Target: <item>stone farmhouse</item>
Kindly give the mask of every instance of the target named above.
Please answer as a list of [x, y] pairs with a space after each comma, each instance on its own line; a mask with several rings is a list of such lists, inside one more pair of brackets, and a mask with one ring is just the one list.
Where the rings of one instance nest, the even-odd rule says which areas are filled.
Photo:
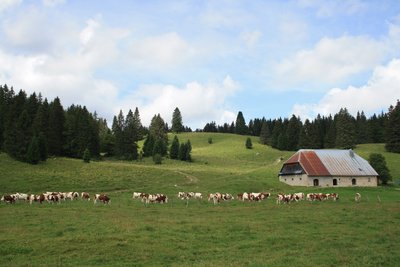
[[378, 174], [367, 161], [356, 154], [351, 150], [317, 150], [301, 149], [288, 159], [283, 165], [279, 174], [280, 181], [293, 186], [309, 186], [332, 187], [345, 187], [358, 186], [373, 187], [378, 185]]

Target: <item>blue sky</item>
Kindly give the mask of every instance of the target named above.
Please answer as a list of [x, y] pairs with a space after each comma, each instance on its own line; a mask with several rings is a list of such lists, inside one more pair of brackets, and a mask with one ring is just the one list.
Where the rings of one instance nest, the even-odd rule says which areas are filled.
[[293, 113], [304, 119], [337, 112], [341, 107], [347, 107], [352, 114], [362, 109], [368, 115], [386, 110], [400, 98], [400, 1], [327, 0], [257, 1], [198, 1], [58, 0], [1, 0], [0, 5], [0, 82], [28, 92], [40, 92], [50, 100], [59, 95], [65, 107], [73, 103], [84, 105], [109, 121], [122, 109], [125, 115], [129, 109], [139, 108], [143, 124], [147, 125], [154, 114], [159, 113], [169, 123], [175, 106], [180, 108], [185, 124], [193, 128], [202, 128], [206, 122], [215, 121], [220, 124], [235, 120], [238, 111], [242, 111], [246, 119], [288, 117]]

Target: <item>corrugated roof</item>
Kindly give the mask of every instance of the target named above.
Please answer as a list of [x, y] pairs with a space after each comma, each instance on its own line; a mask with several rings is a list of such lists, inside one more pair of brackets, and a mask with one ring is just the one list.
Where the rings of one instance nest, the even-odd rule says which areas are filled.
[[368, 162], [356, 154], [351, 150], [300, 150], [291, 157], [284, 164], [289, 164], [298, 162], [309, 176], [379, 176]]

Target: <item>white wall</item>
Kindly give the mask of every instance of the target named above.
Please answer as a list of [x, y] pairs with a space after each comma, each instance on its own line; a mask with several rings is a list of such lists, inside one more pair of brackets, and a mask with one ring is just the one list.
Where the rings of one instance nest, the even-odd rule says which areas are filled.
[[[368, 187], [373, 187], [377, 186], [377, 177], [309, 177], [305, 174], [301, 175], [291, 175], [279, 176], [279, 181], [283, 182], [292, 186], [314, 186], [314, 179], [318, 179], [319, 187], [349, 187], [355, 186]], [[335, 186], [333, 184], [333, 179], [337, 179], [337, 185]], [[356, 179], [356, 185], [352, 185], [352, 179]]]

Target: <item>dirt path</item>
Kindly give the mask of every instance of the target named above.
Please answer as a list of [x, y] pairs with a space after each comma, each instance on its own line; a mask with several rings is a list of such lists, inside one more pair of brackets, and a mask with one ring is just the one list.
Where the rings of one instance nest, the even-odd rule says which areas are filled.
[[192, 184], [197, 183], [199, 179], [195, 176], [179, 171], [174, 171], [177, 173], [181, 175], [185, 176], [186, 179], [188, 179], [188, 183]]

